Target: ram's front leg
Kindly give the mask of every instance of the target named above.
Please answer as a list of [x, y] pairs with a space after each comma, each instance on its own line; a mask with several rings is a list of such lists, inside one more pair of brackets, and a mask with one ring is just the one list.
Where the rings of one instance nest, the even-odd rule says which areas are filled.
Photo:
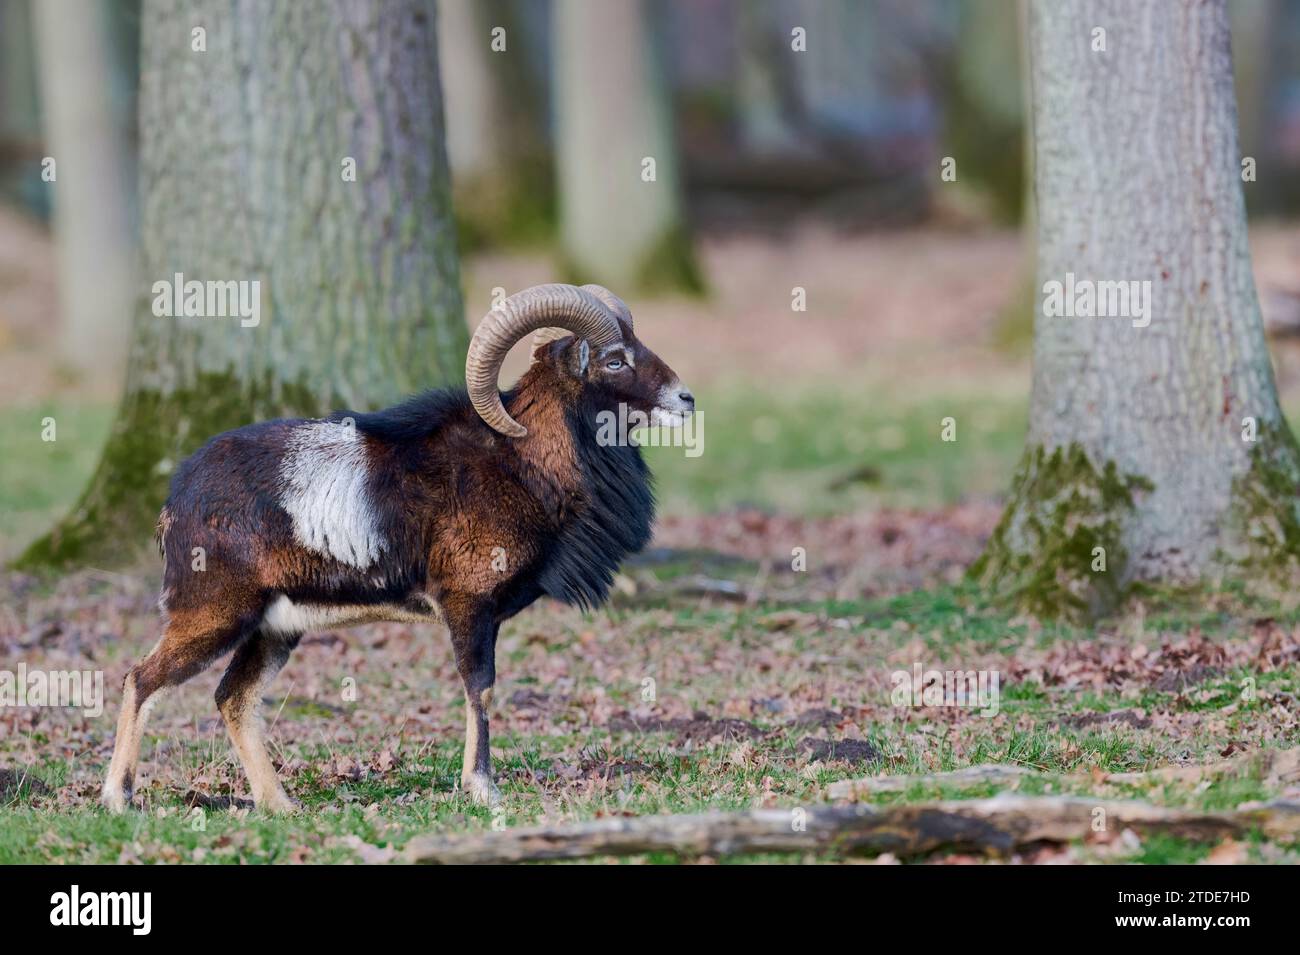
[[466, 733], [461, 782], [464, 790], [475, 801], [488, 806], [500, 802], [500, 792], [493, 783], [490, 752], [489, 712], [495, 679], [495, 645], [499, 626], [490, 615], [480, 611], [458, 615], [449, 614], [449, 623], [457, 665], [465, 690]]

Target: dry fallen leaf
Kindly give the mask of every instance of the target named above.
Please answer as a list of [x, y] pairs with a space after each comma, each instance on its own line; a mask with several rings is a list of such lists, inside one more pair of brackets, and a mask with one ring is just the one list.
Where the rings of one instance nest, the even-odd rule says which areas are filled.
[[1248, 851], [1245, 845], [1229, 838], [1216, 846], [1203, 861], [1203, 864], [1216, 865], [1234, 865], [1245, 864], [1248, 860]]

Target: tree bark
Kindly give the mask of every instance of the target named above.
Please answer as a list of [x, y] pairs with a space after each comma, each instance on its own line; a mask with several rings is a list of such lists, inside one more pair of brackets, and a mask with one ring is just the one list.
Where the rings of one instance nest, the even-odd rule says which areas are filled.
[[[460, 382], [467, 343], [449, 198], [433, 4], [416, 0], [363, 3], [338, 0], [308, 4], [155, 0], [145, 4], [141, 106], [142, 272], [124, 399], [98, 469], [75, 510], [22, 558], [25, 564], [121, 563], [146, 541], [175, 465], [212, 435], [259, 418], [324, 414], [333, 407], [375, 408], [422, 387]], [[187, 282], [259, 281], [261, 314], [255, 327], [231, 317], [158, 317], [154, 310], [156, 281], [172, 281], [179, 272]], [[355, 181], [345, 180], [346, 160], [355, 160]], [[205, 51], [194, 50], [198, 29], [205, 31]]]
[[[1253, 584], [1292, 575], [1300, 550], [1300, 522], [1295, 493], [1300, 477], [1300, 454], [1280, 410], [1252, 276], [1244, 210], [1227, 14], [1222, 0], [1143, 5], [1117, 0], [1035, 0], [1030, 11], [1039, 288], [1035, 317], [1034, 374], [1027, 445], [1002, 522], [972, 573], [1003, 597], [1042, 615], [1105, 613], [1140, 583], [1188, 585], [1234, 578]], [[1076, 281], [1149, 283], [1149, 314], [1144, 317], [1063, 317], [1047, 314], [1049, 282], [1066, 283], [1072, 274]], [[1095, 27], [1106, 29], [1106, 51], [1094, 51]]]
[[108, 6], [100, 3], [85, 4], [74, 0], [45, 0], [34, 7], [41, 73], [41, 97], [48, 154], [55, 161], [53, 182], [55, 233], [59, 256], [60, 356], [73, 368], [119, 379], [129, 332], [135, 262], [132, 253], [130, 161], [127, 137], [113, 106], [115, 52]]
[[[554, 56], [561, 235], [566, 270], [573, 281], [602, 283], [622, 293], [660, 288], [697, 290], [701, 284], [682, 215], [677, 157], [667, 85], [654, 51], [646, 4], [641, 0], [556, 0]], [[645, 159], [654, 161], [654, 181], [643, 180]]]

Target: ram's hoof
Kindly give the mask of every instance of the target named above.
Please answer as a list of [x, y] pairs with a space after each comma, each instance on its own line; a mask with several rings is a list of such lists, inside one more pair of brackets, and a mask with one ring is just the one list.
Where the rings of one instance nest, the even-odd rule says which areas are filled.
[[480, 773], [476, 773], [470, 776], [462, 778], [462, 788], [474, 803], [487, 806], [495, 806], [501, 803], [502, 795], [489, 776]]
[[129, 805], [132, 794], [120, 786], [114, 786], [106, 785], [101, 792], [100, 802], [110, 813], [117, 814], [123, 813]]
[[254, 799], [255, 808], [261, 812], [274, 815], [286, 815], [296, 813], [302, 810], [301, 804], [287, 796], [282, 790], [264, 799]]

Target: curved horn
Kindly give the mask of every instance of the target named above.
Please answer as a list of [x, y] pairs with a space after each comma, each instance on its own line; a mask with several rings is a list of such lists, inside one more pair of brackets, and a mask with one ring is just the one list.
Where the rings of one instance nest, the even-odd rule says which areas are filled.
[[633, 325], [633, 320], [630, 310], [624, 301], [616, 295], [602, 286], [594, 284], [588, 284], [581, 287], [585, 291], [589, 292], [600, 300], [619, 318], [631, 329]]
[[[595, 296], [617, 317], [627, 324], [629, 329], [633, 329], [633, 320], [630, 310], [624, 301], [605, 287], [594, 284], [585, 284], [581, 289]], [[552, 327], [539, 329], [535, 335], [530, 347], [532, 352], [543, 346], [568, 335], [568, 330]]]
[[603, 302], [590, 293], [571, 285], [551, 284], [532, 287], [509, 297], [491, 310], [479, 324], [469, 346], [466, 363], [466, 377], [469, 396], [477, 412], [491, 428], [510, 437], [524, 437], [528, 432], [506, 412], [498, 390], [497, 380], [501, 364], [512, 346], [534, 330], [550, 326], [560, 327], [587, 340], [595, 351], [622, 340], [622, 331]]

